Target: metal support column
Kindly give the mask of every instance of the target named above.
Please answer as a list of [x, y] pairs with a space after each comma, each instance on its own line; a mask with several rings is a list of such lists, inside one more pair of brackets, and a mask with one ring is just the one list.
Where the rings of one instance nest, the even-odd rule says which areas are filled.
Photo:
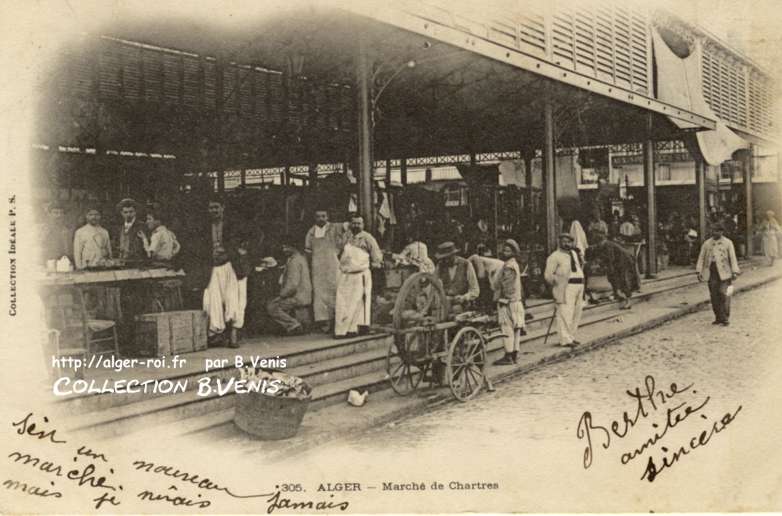
[[318, 171], [317, 167], [318, 167], [316, 163], [310, 163], [308, 167], [308, 183], [310, 188], [314, 188], [317, 186], [318, 176]]
[[704, 160], [698, 157], [696, 160], [696, 167], [695, 171], [696, 175], [696, 183], [698, 199], [698, 227], [699, 239], [701, 244], [707, 239], [706, 230], [706, 191], [705, 187], [706, 171], [706, 164]]
[[744, 174], [745, 201], [746, 223], [745, 227], [746, 257], [750, 257], [754, 255], [753, 242], [753, 209], [752, 186], [752, 178], [754, 172], [756, 145], [750, 144], [749, 150], [745, 152]]
[[391, 160], [386, 158], [385, 163], [385, 181], [386, 191], [390, 187], [392, 179], [392, 173]]
[[400, 161], [400, 180], [403, 187], [407, 186], [408, 179], [407, 174], [407, 163], [406, 158], [402, 158]]
[[531, 229], [534, 228], [535, 220], [535, 215], [533, 195], [533, 190], [532, 165], [534, 157], [534, 150], [522, 151], [521, 157], [522, 155], [525, 171], [525, 185], [526, 189], [525, 196], [525, 202], [527, 223]]
[[214, 169], [217, 169], [217, 190], [220, 195], [224, 194], [225, 188], [225, 179], [224, 175], [226, 150], [223, 143], [223, 111], [225, 100], [225, 96], [223, 79], [224, 59], [219, 55], [216, 61], [215, 97], [215, 114], [216, 118], [213, 130], [215, 137], [215, 143], [216, 149], [213, 149], [216, 158], [213, 162]]
[[363, 216], [367, 230], [371, 232], [374, 228], [372, 198], [372, 179], [373, 173], [371, 111], [371, 78], [370, 65], [364, 34], [358, 34], [358, 46], [355, 64], [357, 90], [358, 134], [358, 166], [357, 177], [359, 188], [359, 213]]
[[657, 224], [656, 217], [655, 176], [654, 149], [654, 143], [651, 139], [652, 114], [648, 112], [646, 126], [648, 138], [643, 142], [643, 156], [644, 176], [647, 198], [646, 256], [647, 262], [645, 275], [647, 279], [655, 277], [657, 272], [656, 251], [656, 229]]
[[222, 195], [225, 191], [225, 171], [221, 168], [217, 173], [217, 187], [218, 193]]
[[543, 181], [545, 190], [547, 251], [550, 253], [557, 248], [558, 232], [559, 227], [557, 214], [555, 184], [555, 158], [553, 104], [551, 100], [547, 99], [544, 105], [544, 134], [543, 157], [544, 172]]

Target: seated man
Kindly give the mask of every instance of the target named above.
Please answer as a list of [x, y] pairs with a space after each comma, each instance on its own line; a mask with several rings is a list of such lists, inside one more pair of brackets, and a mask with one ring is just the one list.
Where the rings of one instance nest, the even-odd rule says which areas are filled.
[[435, 256], [437, 263], [435, 274], [441, 281], [446, 295], [451, 304], [451, 313], [457, 314], [467, 310], [467, 306], [480, 295], [480, 288], [474, 267], [467, 259], [457, 256], [458, 250], [453, 242], [444, 242], [438, 246]]
[[269, 316], [284, 329], [286, 335], [300, 335], [304, 333], [304, 329], [300, 321], [289, 314], [297, 307], [308, 306], [312, 304], [312, 286], [309, 268], [306, 258], [295, 246], [292, 239], [286, 239], [282, 246], [283, 252], [287, 257], [286, 267], [281, 280], [281, 288], [279, 296], [269, 301], [266, 306]]

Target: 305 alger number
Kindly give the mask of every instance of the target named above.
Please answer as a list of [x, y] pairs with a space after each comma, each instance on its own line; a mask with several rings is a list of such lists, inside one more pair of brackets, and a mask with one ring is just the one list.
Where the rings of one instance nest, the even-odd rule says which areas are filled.
[[281, 492], [303, 492], [304, 490], [301, 484], [297, 483], [283, 483], [276, 487]]

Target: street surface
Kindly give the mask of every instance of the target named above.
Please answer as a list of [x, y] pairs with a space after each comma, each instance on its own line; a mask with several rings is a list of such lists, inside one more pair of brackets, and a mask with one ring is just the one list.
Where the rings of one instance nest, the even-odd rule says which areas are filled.
[[[780, 380], [782, 321], [782, 280], [734, 297], [730, 327], [713, 326], [711, 310], [703, 310], [648, 331], [499, 383], [495, 393], [482, 393], [468, 403], [446, 403], [423, 414], [315, 447], [280, 460], [263, 453], [285, 444], [206, 433], [208, 440], [175, 440], [148, 438], [110, 456], [117, 464], [142, 459], [156, 465], [156, 470], [127, 485], [190, 497], [197, 502], [210, 503], [209, 511], [228, 513], [342, 513], [375, 513], [538, 512], [753, 511], [782, 509], [782, 457], [778, 436], [782, 421], [782, 384]], [[633, 306], [633, 312], [657, 314], [662, 306], [680, 306], [685, 298], [679, 290]], [[228, 487], [237, 497], [215, 488], [196, 489], [193, 482], [172, 477], [178, 471]], [[379, 395], [373, 393], [366, 408], [342, 407], [334, 412], [345, 422], [362, 417]], [[642, 396], [649, 387], [652, 399]]]
[[[482, 395], [467, 404], [450, 404], [427, 413], [316, 451], [301, 458], [326, 477], [332, 469], [375, 489], [355, 501], [356, 510], [413, 511], [417, 508], [446, 512], [466, 510], [565, 511], [671, 511], [750, 510], [771, 505], [780, 508], [782, 481], [777, 434], [780, 420], [779, 342], [782, 329], [779, 282], [735, 297], [730, 327], [711, 326], [712, 311], [702, 311], [600, 349], [545, 367], [498, 385], [496, 393]], [[644, 394], [647, 377], [654, 377], [656, 390], [671, 394], [670, 383], [676, 383], [680, 392], [663, 404], [655, 396], [657, 411], [648, 400], [643, 401], [648, 417], [641, 417], [623, 440], [612, 434], [609, 449], [603, 449], [606, 437], [601, 430], [592, 430], [593, 462], [587, 470], [583, 465], [586, 439], [577, 439], [578, 422], [584, 412], [591, 411], [593, 424], [609, 427], [615, 419], [624, 434], [623, 412], [635, 419], [639, 402], [624, 392], [639, 387]], [[422, 480], [428, 487], [434, 479], [445, 484], [445, 491], [382, 492], [382, 482], [408, 483]], [[669, 456], [682, 445], [689, 451], [670, 467], [662, 469], [652, 483], [642, 479], [650, 454], [660, 471], [664, 455]], [[623, 466], [622, 454], [634, 450], [666, 427], [667, 409], [677, 407], [670, 416], [674, 423], [660, 440]], [[450, 482], [499, 482], [499, 490], [447, 490]], [[704, 445], [688, 448], [692, 437], [699, 437], [702, 431], [713, 432]], [[711, 500], [711, 505], [693, 504], [689, 500]], [[734, 414], [733, 420], [723, 426], [725, 414]]]

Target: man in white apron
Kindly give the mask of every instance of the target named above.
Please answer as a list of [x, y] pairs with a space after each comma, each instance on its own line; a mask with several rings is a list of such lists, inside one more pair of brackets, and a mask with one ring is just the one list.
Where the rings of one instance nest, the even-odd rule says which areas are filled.
[[315, 225], [310, 228], [305, 238], [305, 252], [311, 256], [311, 262], [313, 297], [313, 319], [321, 328], [324, 333], [331, 333], [335, 314], [336, 295], [338, 280], [340, 273], [338, 255], [343, 243], [345, 228], [341, 223], [332, 224], [328, 220], [328, 210], [319, 208], [315, 213]]
[[370, 323], [372, 278], [370, 267], [381, 267], [383, 258], [382, 251], [373, 236], [364, 231], [364, 222], [362, 216], [354, 216], [350, 223], [350, 235], [345, 241], [339, 265], [340, 274], [337, 285], [335, 312], [335, 338], [348, 338], [368, 332], [368, 327]]

